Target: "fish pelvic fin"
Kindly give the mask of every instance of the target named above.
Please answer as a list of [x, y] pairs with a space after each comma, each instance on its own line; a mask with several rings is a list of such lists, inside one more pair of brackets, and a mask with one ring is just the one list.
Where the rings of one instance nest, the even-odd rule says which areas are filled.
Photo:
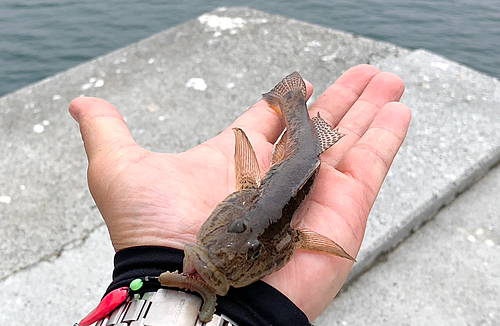
[[270, 107], [275, 110], [278, 114], [283, 115], [282, 106], [282, 98], [289, 92], [296, 89], [300, 89], [305, 99], [306, 95], [306, 85], [304, 81], [298, 72], [294, 72], [287, 76], [275, 86], [272, 90], [267, 93], [263, 94], [263, 97]]
[[296, 235], [297, 247], [301, 249], [319, 252], [326, 253], [330, 254], [356, 262], [355, 258], [348, 254], [342, 247], [332, 240], [326, 237], [311, 230], [307, 229], [300, 229], [296, 231]]
[[236, 191], [248, 188], [258, 188], [260, 185], [260, 171], [258, 161], [254, 150], [244, 131], [240, 128], [237, 127], [232, 129], [235, 135], [235, 148], [234, 159], [235, 165], [236, 187]]
[[341, 133], [336, 129], [332, 129], [328, 123], [322, 118], [318, 112], [317, 116], [311, 119], [320, 145], [320, 154], [322, 153], [332, 146], [342, 138], [346, 135]]

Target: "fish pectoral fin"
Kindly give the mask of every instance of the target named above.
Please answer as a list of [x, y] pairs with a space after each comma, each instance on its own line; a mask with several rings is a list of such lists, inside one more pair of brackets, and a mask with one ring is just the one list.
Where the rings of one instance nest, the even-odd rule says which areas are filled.
[[241, 128], [232, 128], [235, 135], [235, 150], [234, 157], [236, 181], [236, 190], [240, 190], [248, 188], [258, 188], [260, 185], [260, 171], [257, 158], [252, 146], [245, 133]]
[[297, 240], [297, 244], [298, 248], [306, 250], [314, 251], [331, 254], [340, 257], [348, 259], [352, 261], [356, 262], [355, 258], [348, 254], [342, 247], [332, 240], [326, 237], [311, 230], [307, 229], [297, 229], [296, 232]]
[[316, 134], [320, 144], [321, 150], [320, 154], [325, 151], [332, 146], [342, 138], [346, 135], [341, 133], [336, 129], [332, 130], [329, 124], [322, 118], [318, 112], [317, 116], [311, 119], [315, 128]]
[[275, 144], [272, 156], [272, 160], [271, 165], [272, 166], [286, 159], [292, 155], [293, 153], [293, 149], [290, 143], [289, 137], [289, 133], [287, 129], [285, 129], [278, 142]]
[[306, 85], [302, 78], [298, 72], [294, 72], [287, 76], [274, 87], [270, 92], [263, 94], [263, 97], [270, 107], [274, 109], [278, 114], [283, 115], [281, 101], [284, 96], [289, 92], [296, 89], [300, 89], [305, 99], [306, 96]]

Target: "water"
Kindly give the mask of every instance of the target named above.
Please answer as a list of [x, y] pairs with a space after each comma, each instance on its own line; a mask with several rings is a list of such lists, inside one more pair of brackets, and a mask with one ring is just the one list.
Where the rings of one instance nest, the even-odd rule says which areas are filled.
[[126, 45], [210, 11], [220, 6], [249, 6], [253, 8], [389, 42], [412, 49], [424, 48], [500, 79], [500, 2], [496, 0], [417, 0], [404, 2], [400, 0], [353, 0], [267, 1], [208, 1], [198, 0], [186, 2], [152, 0], [139, 2], [130, 0], [91, 0], [85, 1], [63, 0], [0, 0], [0, 95], [6, 94], [26, 85]]

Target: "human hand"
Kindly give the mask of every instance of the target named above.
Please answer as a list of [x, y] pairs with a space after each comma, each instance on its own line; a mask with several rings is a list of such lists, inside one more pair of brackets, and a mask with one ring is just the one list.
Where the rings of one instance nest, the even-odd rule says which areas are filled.
[[[235, 190], [234, 161], [234, 136], [231, 128], [237, 126], [245, 130], [257, 154], [261, 171], [268, 171], [273, 145], [284, 127], [284, 121], [262, 99], [249, 109], [221, 134], [186, 152], [179, 154], [156, 153], [143, 149], [136, 144], [118, 111], [106, 101], [94, 98], [76, 98], [70, 105], [70, 113], [79, 123], [89, 162], [88, 179], [90, 191], [107, 225], [115, 251], [134, 246], [154, 245], [183, 249], [185, 244], [196, 242], [197, 231], [213, 210], [227, 195]], [[327, 122], [346, 135], [340, 142], [321, 155], [322, 166], [313, 188], [294, 217], [295, 226], [307, 227], [334, 240], [353, 256], [358, 252], [363, 238], [368, 215], [392, 161], [403, 141], [410, 121], [410, 112], [403, 104], [397, 103], [405, 89], [399, 77], [389, 73], [381, 73], [372, 66], [362, 65], [350, 69], [322, 94], [310, 108], [310, 115], [315, 116], [318, 111]], [[352, 266], [348, 260], [298, 249], [292, 261], [279, 271], [263, 279], [292, 300], [312, 321], [324, 310], [343, 285]], [[312, 95], [312, 86], [307, 84], [307, 98]]]

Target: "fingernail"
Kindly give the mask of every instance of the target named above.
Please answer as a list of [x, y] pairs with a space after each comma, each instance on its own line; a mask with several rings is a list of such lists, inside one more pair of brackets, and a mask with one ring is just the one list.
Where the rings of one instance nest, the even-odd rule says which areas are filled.
[[72, 117], [75, 121], [79, 123], [80, 122], [79, 120], [79, 116], [74, 108], [73, 109], [72, 103], [70, 103], [69, 108], [69, 112]]

